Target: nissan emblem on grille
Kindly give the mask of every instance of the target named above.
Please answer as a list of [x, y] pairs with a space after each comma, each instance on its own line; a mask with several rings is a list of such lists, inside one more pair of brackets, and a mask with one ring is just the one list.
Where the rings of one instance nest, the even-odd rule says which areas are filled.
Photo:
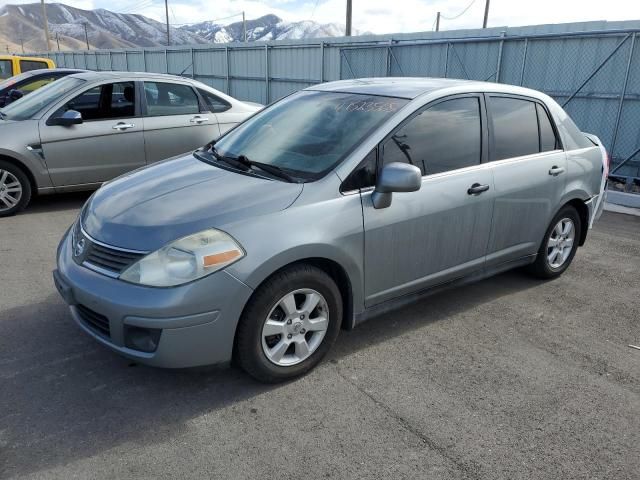
[[84, 238], [81, 238], [76, 244], [74, 248], [74, 255], [77, 257], [81, 256], [84, 252], [86, 242]]

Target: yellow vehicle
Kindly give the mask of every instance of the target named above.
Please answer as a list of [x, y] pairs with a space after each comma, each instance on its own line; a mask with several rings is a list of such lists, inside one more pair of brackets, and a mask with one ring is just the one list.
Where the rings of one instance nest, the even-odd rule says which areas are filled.
[[0, 81], [25, 72], [38, 69], [50, 69], [55, 68], [55, 64], [51, 59], [35, 57], [25, 57], [10, 55], [0, 55]]

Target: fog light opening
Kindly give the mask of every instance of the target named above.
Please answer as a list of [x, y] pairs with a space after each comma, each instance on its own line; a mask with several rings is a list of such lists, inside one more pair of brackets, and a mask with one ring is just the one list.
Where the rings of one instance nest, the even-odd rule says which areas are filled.
[[125, 326], [125, 343], [126, 347], [140, 351], [150, 353], [155, 352], [157, 349], [162, 330], [160, 329], [154, 329], [131, 326]]

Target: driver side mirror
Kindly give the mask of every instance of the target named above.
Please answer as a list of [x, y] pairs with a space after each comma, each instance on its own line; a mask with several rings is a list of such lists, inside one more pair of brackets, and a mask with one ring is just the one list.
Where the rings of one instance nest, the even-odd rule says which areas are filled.
[[8, 92], [8, 99], [7, 104], [15, 101], [23, 97], [25, 95], [24, 94], [21, 90], [17, 89], [13, 89]]
[[376, 186], [372, 194], [372, 200], [374, 208], [379, 209], [386, 208], [391, 205], [392, 197], [392, 192], [410, 192], [417, 191], [421, 188], [422, 180], [422, 174], [420, 168], [406, 163], [394, 162], [384, 166], [376, 184]]
[[49, 123], [51, 125], [57, 125], [67, 127], [83, 123], [83, 119], [81, 113], [77, 111], [73, 110], [68, 110], [61, 115], [61, 116], [51, 119]]

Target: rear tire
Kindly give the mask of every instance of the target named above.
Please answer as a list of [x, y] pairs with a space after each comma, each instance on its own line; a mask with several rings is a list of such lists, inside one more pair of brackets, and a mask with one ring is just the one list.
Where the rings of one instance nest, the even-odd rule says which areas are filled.
[[260, 382], [271, 383], [286, 381], [305, 374], [319, 363], [330, 349], [339, 332], [342, 318], [342, 301], [340, 291], [331, 277], [322, 270], [311, 265], [301, 264], [286, 269], [274, 275], [263, 283], [256, 291], [245, 308], [238, 326], [236, 338], [236, 359], [243, 370]]
[[25, 208], [28, 204], [31, 198], [31, 185], [29, 179], [22, 169], [13, 164], [0, 159], [0, 217], [5, 217], [14, 215]]
[[582, 226], [579, 214], [573, 206], [566, 204], [556, 215], [551, 222], [546, 232], [538, 252], [535, 262], [528, 267], [528, 271], [536, 277], [544, 279], [551, 279], [560, 276], [570, 265], [575, 255], [581, 235]]

